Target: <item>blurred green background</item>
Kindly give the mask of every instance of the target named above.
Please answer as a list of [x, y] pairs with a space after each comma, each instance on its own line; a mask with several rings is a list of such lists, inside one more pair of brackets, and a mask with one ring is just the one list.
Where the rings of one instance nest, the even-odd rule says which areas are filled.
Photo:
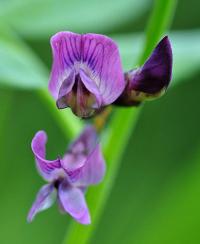
[[[153, 1], [147, 0], [103, 0], [99, 1], [89, 0], [58, 1], [50, 0], [29, 0], [25, 1], [13, 0], [4, 1], [0, 0], [0, 196], [0, 243], [5, 244], [57, 244], [62, 242], [71, 220], [67, 215], [60, 215], [56, 206], [38, 215], [32, 224], [27, 224], [26, 215], [39, 188], [44, 182], [36, 172], [32, 153], [30, 147], [31, 140], [35, 132], [40, 129], [46, 130], [49, 136], [48, 151], [48, 157], [52, 158], [65, 151], [67, 142], [59, 125], [46, 103], [36, 90], [47, 86], [49, 71], [52, 62], [49, 41], [50, 36], [61, 30], [69, 30], [75, 32], [93, 32], [106, 34], [112, 37], [118, 42], [125, 70], [133, 67], [143, 47], [144, 37], [144, 31], [153, 8]], [[107, 202], [99, 223], [89, 244], [200, 244], [200, 236], [200, 111], [198, 105], [200, 89], [200, 19], [199, 14], [200, 2], [196, 0], [182, 0], [178, 2], [169, 33], [174, 53], [174, 72], [172, 84], [165, 96], [158, 100], [147, 103], [143, 106], [135, 131], [130, 130], [131, 138], [124, 154], [116, 181]]]

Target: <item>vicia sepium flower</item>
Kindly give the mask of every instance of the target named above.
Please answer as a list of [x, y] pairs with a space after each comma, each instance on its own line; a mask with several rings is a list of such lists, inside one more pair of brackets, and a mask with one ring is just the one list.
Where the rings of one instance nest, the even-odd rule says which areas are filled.
[[42, 131], [37, 132], [32, 141], [32, 150], [34, 154], [37, 168], [42, 177], [48, 182], [40, 189], [28, 215], [28, 221], [31, 222], [36, 214], [41, 211], [50, 207], [56, 198], [57, 198], [58, 203], [61, 210], [70, 214], [77, 222], [84, 224], [89, 224], [91, 220], [88, 208], [85, 199], [84, 194], [88, 186], [99, 183], [103, 178], [105, 171], [105, 165], [99, 144], [97, 141], [97, 135], [94, 128], [91, 126], [87, 126], [79, 138], [72, 143], [63, 158], [58, 158], [54, 160], [49, 160], [45, 159], [45, 147], [47, 139], [46, 133]]
[[119, 98], [115, 102], [116, 105], [127, 106], [132, 106], [137, 105], [141, 102], [159, 97], [163, 95], [169, 84], [171, 79], [172, 73], [172, 51], [171, 47], [170, 42], [166, 35], [158, 44], [155, 48], [151, 55], [142, 67], [135, 69], [125, 73], [125, 77], [126, 85], [125, 89]]
[[117, 45], [109, 38], [103, 35], [95, 34], [78, 34], [70, 32], [60, 32], [51, 37], [51, 44], [53, 55], [53, 62], [50, 80], [49, 83], [49, 90], [56, 101], [57, 107], [60, 109], [68, 107], [72, 109], [73, 113], [82, 118], [90, 117], [102, 109], [103, 107], [112, 103], [117, 99], [124, 89], [125, 84], [121, 62]]

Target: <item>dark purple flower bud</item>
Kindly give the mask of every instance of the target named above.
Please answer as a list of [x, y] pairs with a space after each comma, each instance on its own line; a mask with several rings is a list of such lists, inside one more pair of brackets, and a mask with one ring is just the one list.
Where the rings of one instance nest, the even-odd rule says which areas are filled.
[[72, 108], [73, 113], [82, 118], [90, 117], [103, 107], [112, 103], [117, 99], [124, 89], [125, 84], [121, 62], [117, 45], [109, 38], [105, 36], [97, 34], [77, 34], [70, 32], [60, 32], [51, 37], [51, 43], [53, 54], [53, 62], [51, 75], [49, 83], [49, 90], [56, 101], [57, 107], [61, 109], [68, 107]]
[[159, 97], [164, 94], [170, 82], [172, 74], [172, 51], [171, 47], [170, 42], [166, 35], [158, 44], [149, 58], [142, 67], [125, 73], [126, 87], [120, 97], [116, 100], [114, 104], [124, 106], [135, 106], [144, 101], [149, 99], [153, 99]]
[[76, 141], [72, 143], [67, 152], [62, 159], [58, 158], [50, 161], [45, 159], [45, 147], [47, 139], [46, 133], [43, 131], [38, 131], [32, 141], [32, 150], [34, 154], [37, 168], [39, 172], [48, 183], [41, 188], [31, 209], [28, 216], [28, 221], [31, 222], [37, 213], [48, 208], [53, 204], [56, 194], [59, 206], [61, 210], [68, 213], [77, 221], [83, 224], [89, 224], [91, 220], [88, 208], [85, 200], [84, 193], [89, 185], [98, 184], [103, 178], [105, 171], [105, 164], [99, 144], [97, 142], [97, 135], [95, 130], [92, 126], [88, 126], [79, 137]]

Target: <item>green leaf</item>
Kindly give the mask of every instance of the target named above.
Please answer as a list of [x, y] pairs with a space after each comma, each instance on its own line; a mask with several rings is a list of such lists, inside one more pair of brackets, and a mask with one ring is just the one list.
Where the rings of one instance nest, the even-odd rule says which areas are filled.
[[114, 1], [112, 0], [106, 0], [98, 1], [90, 0], [86, 1], [78, 0], [69, 1], [63, 0], [58, 1], [46, 0], [41, 1], [37, 0], [17, 1], [11, 0], [8, 5], [6, 2], [0, 3], [0, 17], [24, 35], [32, 38], [45, 37], [61, 30], [70, 30], [76, 32], [105, 32], [118, 27], [118, 26], [131, 20], [135, 20], [150, 7], [150, 0], [125, 0], [127, 1], [119, 0]]
[[47, 69], [43, 64], [19, 38], [14, 34], [6, 27], [1, 24], [0, 27], [0, 58], [1, 56], [0, 63], [0, 85], [18, 87], [24, 89], [28, 89], [41, 87], [45, 87], [47, 83]]
[[144, 62], [150, 54], [152, 50], [152, 47], [154, 47], [162, 36], [163, 36], [171, 23], [174, 13], [177, 2], [176, 0], [172, 1], [168, 1], [155, 0], [154, 2], [155, 8], [154, 6], [153, 11], [148, 24], [148, 30], [147, 28], [146, 38], [143, 51], [139, 60], [140, 65], [144, 63]]
[[19, 88], [23, 89], [27, 89], [40, 88], [39, 90], [36, 90], [37, 93], [42, 102], [48, 107], [54, 118], [57, 121], [67, 138], [76, 136], [80, 132], [82, 128], [82, 122], [75, 117], [70, 110], [61, 111], [56, 108], [55, 102], [47, 90], [47, 84], [48, 76], [47, 69], [37, 56], [33, 53], [31, 49], [24, 43], [14, 34], [7, 28], [2, 25], [1, 24], [0, 33], [0, 86], [10, 86]]
[[[66, 236], [63, 243], [71, 244], [76, 243], [83, 244], [87, 244], [91, 243], [92, 236], [97, 226], [103, 210], [105, 203], [114, 183], [119, 167], [120, 160], [131, 134], [131, 132], [135, 127], [138, 118], [139, 110], [133, 109], [118, 109], [109, 126], [111, 128], [108, 134], [108, 143], [107, 141], [105, 152], [107, 160], [107, 173], [105, 181], [99, 186], [93, 190], [91, 189], [87, 196], [88, 201], [92, 214], [92, 224], [86, 227], [76, 223], [73, 224]], [[161, 18], [165, 18], [166, 24], [170, 19], [170, 13], [173, 12], [174, 5], [172, 0], [166, 1], [170, 4], [165, 6], [165, 1], [163, 0], [161, 5], [163, 5], [163, 15], [160, 15], [159, 10], [156, 6], [157, 11], [153, 13], [155, 20], [151, 22], [151, 25], [156, 25], [158, 30], [162, 31], [163, 25], [158, 25], [164, 20]], [[148, 42], [147, 46], [152, 49], [154, 44], [154, 38], [152, 38], [150, 42]], [[160, 16], [160, 20], [156, 17]], [[158, 6], [161, 3], [157, 2]]]

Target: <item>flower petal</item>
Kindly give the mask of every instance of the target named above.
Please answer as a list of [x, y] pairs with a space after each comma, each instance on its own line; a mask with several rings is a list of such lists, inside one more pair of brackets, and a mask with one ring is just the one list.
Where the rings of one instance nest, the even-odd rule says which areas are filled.
[[83, 166], [72, 172], [68, 172], [69, 179], [73, 185], [80, 186], [86, 186], [100, 183], [102, 180], [104, 176], [105, 172], [105, 162], [102, 154], [101, 149], [99, 144], [97, 144], [94, 149], [91, 153], [87, 158]]
[[51, 181], [56, 179], [61, 175], [65, 173], [61, 167], [60, 160], [59, 158], [55, 160], [46, 160], [45, 157], [46, 152], [45, 154], [46, 149], [45, 146], [47, 139], [46, 133], [44, 131], [41, 131], [37, 132], [32, 141], [32, 145], [31, 143], [33, 153], [34, 153], [36, 164], [39, 172], [43, 177], [45, 179], [48, 181]]
[[102, 98], [103, 105], [107, 105], [115, 101], [122, 92], [125, 86], [125, 83], [123, 75], [123, 71], [120, 58], [119, 52], [117, 46], [113, 40], [103, 35], [95, 34], [86, 34], [81, 38], [83, 39], [82, 52], [83, 61], [86, 65], [87, 69], [86, 67], [84, 70], [86, 74], [90, 79], [94, 81], [99, 89], [99, 92]]
[[61, 109], [68, 107], [68, 104], [66, 95], [68, 95], [71, 91], [75, 82], [75, 75], [74, 71], [71, 71], [71, 72], [67, 78], [65, 79], [61, 85], [59, 92], [58, 98], [56, 104], [57, 102], [57, 106], [60, 110]]
[[36, 197], [36, 199], [32, 206], [30, 210], [27, 218], [28, 222], [31, 222], [34, 218], [37, 213], [46, 209], [47, 209], [52, 206], [53, 203], [55, 199], [54, 196], [54, 186], [51, 184], [46, 184], [48, 185], [44, 185], [39, 191]]
[[67, 79], [71, 72], [74, 65], [78, 61], [80, 61], [80, 53], [81, 39], [81, 35], [70, 32], [58, 32], [58, 33], [51, 37], [51, 44], [53, 55], [53, 63], [50, 77], [49, 86], [49, 90], [54, 98], [55, 98], [57, 101], [60, 88], [64, 80]]
[[[49, 90], [55, 99], [57, 100], [59, 95], [59, 91], [64, 81], [69, 77], [72, 70], [74, 71], [76, 75], [80, 73], [80, 69], [84, 71], [87, 78], [83, 82], [87, 88], [97, 99], [97, 104], [108, 105], [118, 98], [118, 97], [123, 91], [125, 84], [121, 62], [117, 45], [109, 38], [105, 36], [96, 34], [84, 34], [82, 35], [70, 32], [59, 32], [51, 38], [51, 43], [53, 54], [53, 62], [51, 75], [49, 83]], [[90, 81], [94, 83], [92, 85]]]
[[77, 139], [71, 144], [69, 148], [69, 152], [71, 152], [75, 154], [86, 152], [84, 153], [89, 154], [93, 149], [96, 144], [97, 140], [97, 135], [96, 130], [93, 126], [89, 125], [87, 125], [84, 129], [83, 131]]
[[80, 71], [80, 76], [82, 81], [85, 86], [91, 93], [95, 95], [96, 101], [96, 103], [92, 105], [92, 108], [100, 108], [102, 104], [102, 100], [100, 92], [98, 87], [95, 82], [90, 79], [81, 68]]
[[69, 171], [72, 175], [74, 171], [80, 168], [84, 165], [87, 158], [89, 154], [93, 151], [95, 146], [97, 142], [97, 134], [95, 128], [92, 126], [86, 126], [85, 128], [78, 138], [70, 145], [68, 150], [61, 161], [61, 164], [64, 169], [69, 173]]
[[64, 80], [60, 88], [59, 95], [56, 103], [58, 108], [61, 109], [68, 107], [72, 109], [73, 113], [82, 118], [89, 117], [95, 113], [95, 109], [99, 109], [101, 105], [101, 97], [99, 93], [97, 88], [92, 80], [86, 76], [82, 70], [80, 70], [80, 74], [79, 74], [75, 76], [73, 70], [70, 74], [69, 77]]
[[83, 166], [85, 162], [86, 158], [86, 156], [82, 154], [76, 154], [69, 153], [65, 154], [62, 160], [62, 164], [63, 168], [67, 169], [67, 171], [71, 171], [70, 172], [75, 170]]
[[164, 88], [168, 86], [171, 79], [172, 73], [172, 52], [170, 42], [167, 36], [165, 36], [158, 44], [149, 58], [138, 72], [135, 73], [135, 75], [132, 80], [131, 84], [131, 88], [137, 91], [139, 91], [150, 94], [154, 94], [159, 92]]
[[82, 224], [90, 224], [91, 220], [90, 221], [90, 216], [89, 212], [85, 199], [83, 192], [79, 188], [68, 186], [70, 185], [66, 182], [62, 182], [59, 186], [58, 192], [58, 196], [63, 209], [73, 217], [74, 219]]

